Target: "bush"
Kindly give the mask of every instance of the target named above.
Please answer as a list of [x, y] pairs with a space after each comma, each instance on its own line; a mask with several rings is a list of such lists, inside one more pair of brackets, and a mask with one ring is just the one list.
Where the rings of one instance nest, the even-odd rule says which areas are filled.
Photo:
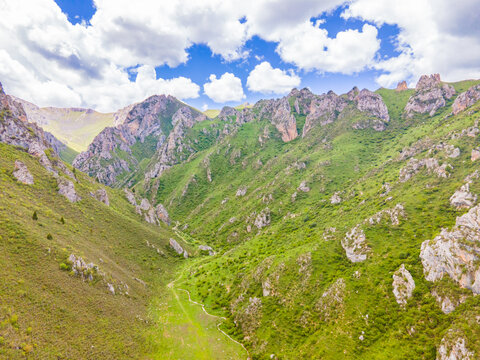
[[63, 215], [60, 219], [61, 224], [65, 224], [65, 219], [64, 221]]
[[53, 236], [49, 233], [48, 235], [47, 233], [47, 239], [49, 240], [53, 240]]
[[61, 264], [60, 262], [59, 268], [60, 266], [60, 270], [64, 271], [68, 271], [70, 270], [70, 266], [67, 264], [63, 262]]
[[32, 216], [32, 218], [34, 221], [38, 220], [37, 212], [35, 210]]

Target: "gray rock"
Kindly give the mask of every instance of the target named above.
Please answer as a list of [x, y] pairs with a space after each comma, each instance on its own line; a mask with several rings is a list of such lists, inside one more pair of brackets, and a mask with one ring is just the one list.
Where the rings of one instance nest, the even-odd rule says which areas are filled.
[[94, 198], [108, 206], [110, 205], [109, 200], [108, 194], [106, 190], [102, 188], [103, 189], [98, 189], [95, 193], [91, 193], [91, 194]]
[[267, 226], [270, 225], [271, 217], [270, 210], [269, 208], [265, 208], [258, 214], [254, 222], [254, 224], [258, 229], [262, 229], [262, 228]]
[[465, 183], [467, 184], [462, 185], [460, 189], [455, 192], [450, 198], [450, 204], [458, 209], [464, 208], [468, 208], [472, 207], [475, 203], [477, 199], [477, 196], [471, 193], [469, 189], [469, 183]]
[[164, 222], [165, 224], [170, 225], [170, 220], [169, 215], [166, 209], [163, 205], [159, 203], [155, 208], [156, 215], [158, 219]]
[[24, 184], [31, 185], [34, 183], [34, 179], [32, 174], [29, 171], [26, 165], [22, 162], [16, 159], [15, 164], [15, 169], [13, 172], [13, 176], [20, 182]]
[[77, 256], [73, 254], [70, 254], [68, 261], [71, 265], [72, 272], [77, 276], [81, 277], [83, 280], [92, 281], [93, 279], [93, 275], [98, 272], [98, 267], [92, 263], [88, 263], [88, 264], [84, 261], [82, 257]]
[[398, 270], [393, 274], [393, 284], [392, 282], [393, 289], [393, 293], [395, 297], [397, 302], [401, 307], [405, 307], [408, 299], [412, 296], [413, 291], [415, 287], [415, 283], [411, 275], [403, 263]]
[[475, 294], [480, 294], [480, 261], [479, 263], [480, 246], [480, 204], [471, 209], [465, 214], [457, 218], [455, 226], [449, 231], [443, 228], [440, 234], [432, 240], [427, 240], [422, 243], [420, 255], [424, 270], [425, 278], [429, 281], [433, 282], [442, 279], [446, 274], [454, 281], [458, 283], [460, 287], [469, 289]]
[[479, 85], [475, 85], [470, 88], [465, 92], [459, 94], [452, 105], [452, 110], [455, 115], [476, 103], [476, 102], [480, 100], [480, 83]]
[[347, 258], [352, 262], [361, 262], [367, 260], [367, 253], [369, 252], [369, 248], [366, 242], [365, 233], [361, 228], [359, 223], [347, 233], [346, 236], [342, 239], [341, 244], [344, 249], [346, 253]]
[[401, 182], [405, 182], [411, 178], [420, 171], [424, 167], [430, 172], [432, 172], [439, 177], [443, 178], [447, 178], [451, 175], [446, 170], [452, 168], [451, 165], [445, 163], [439, 166], [438, 160], [434, 158], [427, 158], [419, 160], [415, 158], [410, 158], [406, 166], [400, 169], [399, 180]]
[[63, 177], [57, 177], [58, 191], [58, 193], [62, 195], [67, 198], [70, 202], [77, 202], [81, 200], [81, 197], [78, 196], [75, 190], [75, 188], [73, 182]]
[[429, 75], [422, 75], [417, 84], [415, 94], [410, 97], [405, 107], [405, 111], [408, 117], [412, 117], [416, 113], [420, 113], [424, 114], [427, 113], [432, 117], [438, 109], [446, 105], [446, 100], [450, 99], [455, 93], [455, 89], [449, 85], [441, 82], [439, 74]]
[[473, 162], [479, 159], [480, 159], [480, 150], [478, 149], [473, 149], [471, 153], [471, 161]]
[[331, 198], [330, 199], [331, 204], [337, 204], [342, 202], [342, 200], [339, 195], [340, 194], [339, 192], [335, 192]]
[[137, 202], [135, 198], [135, 196], [132, 191], [127, 188], [124, 188], [124, 192], [128, 201], [134, 206], [137, 206]]
[[245, 196], [247, 191], [247, 187], [246, 186], [242, 186], [237, 190], [236, 195], [236, 197], [241, 197]]
[[183, 258], [188, 258], [188, 254], [186, 250], [184, 250], [180, 244], [175, 240], [172, 238], [170, 238], [169, 243], [172, 248], [177, 252], [177, 254], [182, 255], [185, 257]]
[[302, 181], [298, 188], [296, 189], [303, 192], [309, 192], [310, 190], [310, 189], [307, 185], [306, 181]]
[[475, 353], [467, 348], [465, 339], [462, 337], [453, 337], [452, 334], [447, 334], [447, 336], [443, 338], [440, 345], [437, 350], [437, 355], [436, 360], [471, 360], [475, 359]]

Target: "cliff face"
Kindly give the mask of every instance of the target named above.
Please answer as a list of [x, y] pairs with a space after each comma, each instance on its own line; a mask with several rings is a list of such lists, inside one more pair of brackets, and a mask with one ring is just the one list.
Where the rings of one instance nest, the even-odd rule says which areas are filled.
[[411, 96], [405, 107], [406, 116], [410, 118], [416, 113], [424, 114], [428, 113], [430, 117], [433, 116], [439, 108], [446, 106], [446, 101], [450, 99], [455, 93], [455, 89], [450, 85], [441, 82], [440, 75], [438, 74], [434, 74], [429, 76], [425, 75], [421, 76], [416, 86], [416, 90], [415, 94]]
[[129, 173], [138, 170], [139, 162], [144, 158], [152, 156], [154, 152], [162, 146], [171, 132], [175, 132], [176, 119], [181, 115], [175, 115], [179, 112], [183, 114], [191, 112], [203, 120], [205, 116], [190, 108], [171, 96], [160, 95], [151, 97], [140, 103], [133, 105], [122, 123], [114, 127], [105, 128], [94, 140], [87, 150], [76, 157], [72, 165], [94, 177], [106, 185], [114, 185], [120, 180], [120, 176], [124, 177]]

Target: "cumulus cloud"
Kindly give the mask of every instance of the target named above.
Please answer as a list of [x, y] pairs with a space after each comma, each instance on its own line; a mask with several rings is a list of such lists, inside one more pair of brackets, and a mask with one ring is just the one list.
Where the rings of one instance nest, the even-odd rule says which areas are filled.
[[[172, 0], [168, 1], [94, 0], [96, 12], [88, 22], [72, 25], [53, 0], [0, 0], [2, 19], [0, 23], [0, 78], [9, 92], [41, 105], [93, 107], [105, 111], [113, 111], [152, 93], [166, 92], [184, 99], [199, 97], [200, 87], [184, 76], [173, 79], [156, 79], [153, 68], [163, 65], [174, 67], [189, 62], [188, 49], [195, 44], [204, 44], [227, 62], [255, 56], [261, 59], [262, 54], [250, 54], [244, 44], [254, 36], [276, 43], [276, 50], [283, 61], [296, 67], [296, 71], [332, 72], [350, 74], [374, 67], [381, 73], [377, 80], [381, 85], [389, 86], [402, 79], [413, 81], [422, 73], [440, 72], [445, 79], [450, 81], [480, 76], [480, 28], [478, 24], [478, 0], [461, 0], [456, 7], [447, 0], [406, 0], [402, 2], [393, 2], [386, 0], [297, 0], [244, 0], [241, 5], [232, 0]], [[345, 6], [343, 17], [360, 19], [366, 22], [361, 29], [346, 29], [334, 35], [329, 34], [321, 22], [311, 22], [312, 18], [331, 13], [340, 6]], [[395, 40], [398, 55], [382, 60], [378, 55], [380, 44], [377, 28], [385, 24], [398, 25], [399, 33]], [[248, 87], [266, 93], [275, 92], [273, 83], [260, 86], [260, 80], [247, 82]], [[295, 79], [292, 73], [280, 74], [274, 71], [279, 90], [283, 83]], [[132, 67], [138, 70], [137, 81], [131, 81], [129, 77]], [[237, 94], [225, 98], [244, 98], [237, 83]], [[217, 100], [223, 97], [212, 94]]]
[[247, 86], [250, 91], [259, 92], [265, 94], [286, 94], [293, 88], [299, 86], [301, 79], [291, 70], [287, 71], [272, 67], [270, 63], [265, 61], [256, 66], [250, 73], [247, 79]]
[[379, 26], [383, 24], [398, 25], [399, 33], [396, 39], [396, 44], [399, 55], [376, 63], [374, 67], [385, 72], [376, 79], [383, 86], [391, 86], [404, 79], [414, 83], [421, 74], [440, 73], [445, 81], [456, 81], [467, 78], [480, 78], [480, 36], [478, 0], [463, 0], [452, 5], [452, 1], [444, 0], [407, 0], [400, 2], [393, 2], [386, 0], [354, 0], [344, 12], [342, 17], [349, 18], [353, 17], [373, 22]]
[[227, 72], [217, 79], [216, 75], [212, 74], [209, 78], [210, 81], [204, 84], [204, 93], [212, 100], [217, 103], [223, 103], [233, 101], [240, 101], [245, 98], [241, 81], [242, 80], [231, 73]]

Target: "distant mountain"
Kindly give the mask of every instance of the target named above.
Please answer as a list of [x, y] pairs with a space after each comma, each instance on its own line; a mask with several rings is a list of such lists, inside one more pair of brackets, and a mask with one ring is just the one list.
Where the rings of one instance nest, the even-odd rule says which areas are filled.
[[126, 115], [133, 105], [132, 105], [113, 113], [101, 113], [91, 109], [75, 108], [65, 108], [45, 107], [41, 108], [34, 104], [16, 97], [12, 96], [12, 99], [23, 105], [28, 121], [38, 124], [45, 130], [50, 132], [66, 145], [77, 152], [84, 151], [93, 140], [96, 135], [107, 126], [111, 126], [123, 122]]

